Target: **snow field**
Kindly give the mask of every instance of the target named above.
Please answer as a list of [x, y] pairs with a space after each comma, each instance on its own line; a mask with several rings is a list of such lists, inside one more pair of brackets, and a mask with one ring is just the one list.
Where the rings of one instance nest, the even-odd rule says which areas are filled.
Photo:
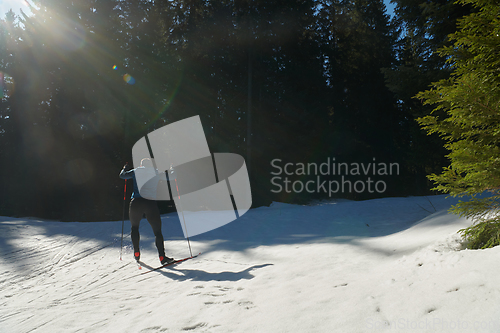
[[[172, 267], [144, 274], [148, 269], [159, 265], [152, 232], [147, 222], [141, 222], [141, 258], [146, 264], [140, 271], [132, 258], [129, 235], [124, 240], [123, 260], [119, 261], [121, 222], [67, 223], [29, 219], [0, 218], [0, 332], [14, 333], [41, 332], [389, 332], [498, 332], [500, 325], [500, 291], [498, 287], [500, 249], [464, 250], [456, 231], [469, 225], [469, 221], [446, 213], [446, 209], [456, 201], [440, 196], [427, 197], [391, 198], [355, 202], [343, 200], [317, 203], [308, 207], [275, 203], [269, 207], [253, 209], [236, 221], [190, 240], [193, 253], [204, 252], [200, 257]], [[167, 255], [179, 258], [189, 256], [176, 213], [162, 216]], [[127, 235], [130, 225], [126, 220], [125, 228]]]

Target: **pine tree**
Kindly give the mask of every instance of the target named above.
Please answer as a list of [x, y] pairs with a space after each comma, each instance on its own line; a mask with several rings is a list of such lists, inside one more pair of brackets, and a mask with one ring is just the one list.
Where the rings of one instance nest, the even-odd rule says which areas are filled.
[[[500, 245], [500, 77], [499, 73], [500, 63], [500, 0], [461, 0], [461, 4], [471, 4], [480, 10], [459, 20], [459, 30], [449, 36], [454, 44], [440, 50], [454, 70], [450, 78], [436, 82], [431, 89], [418, 94], [417, 98], [423, 99], [425, 104], [435, 105], [432, 115], [420, 118], [419, 122], [428, 133], [438, 133], [446, 142], [445, 147], [451, 152], [447, 156], [452, 163], [439, 175], [433, 174], [428, 177], [437, 185], [435, 189], [458, 197], [471, 196], [471, 201], [461, 201], [450, 210], [463, 217], [471, 218], [474, 223], [471, 227], [459, 231], [472, 248], [485, 248]], [[486, 191], [491, 192], [489, 196], [481, 195]]]
[[451, 0], [393, 0], [396, 14], [391, 22], [398, 39], [394, 46], [397, 57], [397, 61], [393, 67], [383, 69], [386, 79], [387, 85], [397, 98], [400, 117], [400, 126], [404, 129], [398, 145], [403, 152], [400, 158], [404, 166], [405, 188], [416, 194], [427, 194], [430, 184], [426, 179], [426, 175], [433, 172], [438, 172], [448, 162], [444, 156], [447, 152], [443, 147], [444, 142], [440, 139], [438, 135], [426, 136], [415, 119], [429, 114], [432, 108], [425, 106], [413, 97], [420, 91], [427, 89], [431, 83], [449, 77], [451, 70], [445, 62], [445, 58], [438, 54], [438, 49], [451, 44], [446, 36], [457, 31], [457, 19], [471, 13], [471, 6], [461, 4]]

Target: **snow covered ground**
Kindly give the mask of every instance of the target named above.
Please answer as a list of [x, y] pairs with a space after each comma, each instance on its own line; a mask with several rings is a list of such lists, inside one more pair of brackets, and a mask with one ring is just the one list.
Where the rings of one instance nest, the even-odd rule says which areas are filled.
[[[0, 218], [0, 333], [53, 332], [377, 332], [500, 332], [500, 247], [486, 250], [464, 250], [456, 231], [470, 225], [470, 221], [447, 214], [446, 210], [457, 200], [440, 196], [425, 197], [391, 198], [363, 201], [335, 201], [303, 206], [276, 203], [268, 207], [253, 209], [236, 221], [190, 240], [193, 253], [204, 252], [201, 256], [173, 267], [144, 274], [148, 267], [139, 270], [134, 261], [128, 232], [130, 225], [126, 220], [123, 260], [119, 261], [121, 222], [69, 223], [31, 219]], [[189, 251], [176, 214], [162, 216], [167, 254], [179, 258], [189, 256]], [[142, 260], [149, 266], [155, 267], [159, 264], [150, 225], [144, 220], [141, 225]]]

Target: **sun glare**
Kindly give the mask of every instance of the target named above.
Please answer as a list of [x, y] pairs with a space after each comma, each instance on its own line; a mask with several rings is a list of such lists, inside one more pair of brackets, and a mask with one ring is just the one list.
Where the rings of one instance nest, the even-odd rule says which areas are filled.
[[0, 18], [4, 18], [6, 13], [10, 10], [13, 9], [11, 10], [15, 13], [13, 14], [19, 15], [21, 14], [21, 10], [27, 15], [31, 15], [30, 5], [34, 7], [36, 7], [33, 2], [29, 2], [25, 0], [3, 0], [1, 1], [0, 2]]

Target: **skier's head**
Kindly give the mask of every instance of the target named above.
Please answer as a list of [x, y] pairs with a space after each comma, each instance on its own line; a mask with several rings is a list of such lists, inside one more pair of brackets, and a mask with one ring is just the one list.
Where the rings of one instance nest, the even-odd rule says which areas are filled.
[[141, 167], [153, 167], [153, 162], [151, 158], [143, 158], [141, 161]]

